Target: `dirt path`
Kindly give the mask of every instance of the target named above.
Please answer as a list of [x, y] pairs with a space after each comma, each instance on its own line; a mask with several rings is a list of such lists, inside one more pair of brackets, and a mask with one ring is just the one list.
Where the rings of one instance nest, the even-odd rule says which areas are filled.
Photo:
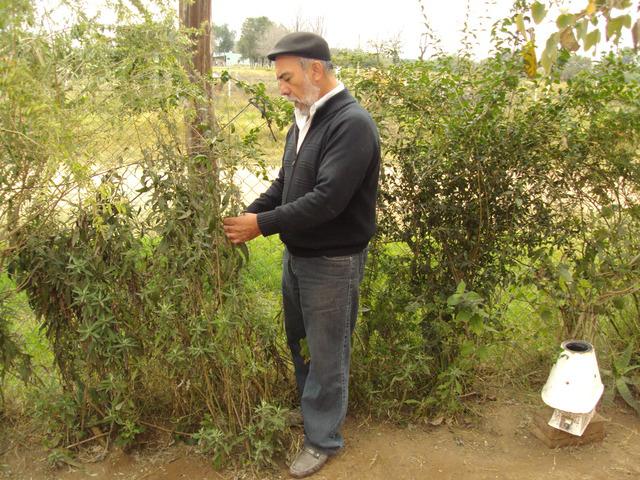
[[[406, 428], [376, 424], [348, 419], [345, 429], [347, 449], [328, 463], [324, 469], [312, 478], [316, 480], [375, 480], [454, 479], [474, 480], [497, 479], [531, 480], [536, 479], [640, 479], [640, 418], [617, 408], [609, 407], [600, 411], [606, 419], [606, 439], [601, 443], [578, 447], [549, 449], [531, 434], [529, 429], [535, 409], [527, 404], [507, 401], [486, 403], [480, 407], [481, 417], [471, 426], [410, 426]], [[102, 462], [81, 464], [79, 468], [69, 466], [53, 471], [46, 466], [44, 451], [17, 446], [0, 457], [0, 478], [26, 480], [58, 479], [63, 480], [94, 479], [168, 480], [187, 479], [247, 480], [289, 478], [283, 461], [280, 470], [259, 475], [235, 472], [216, 472], [207, 459], [195, 454], [192, 449], [183, 445], [174, 445], [144, 453], [127, 454], [117, 451], [111, 452]]]

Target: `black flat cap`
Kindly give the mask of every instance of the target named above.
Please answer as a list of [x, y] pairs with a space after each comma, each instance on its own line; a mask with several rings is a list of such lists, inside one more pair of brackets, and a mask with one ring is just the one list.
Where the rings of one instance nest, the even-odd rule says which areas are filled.
[[275, 60], [276, 56], [285, 54], [327, 61], [331, 60], [330, 50], [326, 41], [320, 36], [316, 34], [307, 32], [296, 32], [285, 35], [277, 42], [267, 56], [269, 60]]

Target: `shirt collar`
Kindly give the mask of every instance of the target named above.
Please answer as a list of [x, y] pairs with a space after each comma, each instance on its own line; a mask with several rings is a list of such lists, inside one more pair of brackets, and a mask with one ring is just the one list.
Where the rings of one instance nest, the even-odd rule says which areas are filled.
[[294, 113], [295, 115], [296, 123], [299, 129], [304, 128], [305, 124], [311, 120], [315, 114], [317, 110], [325, 104], [328, 100], [342, 91], [346, 88], [342, 82], [338, 82], [337, 86], [335, 87], [318, 100], [311, 106], [309, 111], [309, 115], [304, 114], [296, 107]]

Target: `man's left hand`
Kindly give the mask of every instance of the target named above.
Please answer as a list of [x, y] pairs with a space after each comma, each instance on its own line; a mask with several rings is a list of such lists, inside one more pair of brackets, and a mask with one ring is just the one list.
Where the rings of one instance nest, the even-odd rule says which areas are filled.
[[223, 220], [223, 229], [228, 239], [234, 244], [239, 244], [247, 242], [260, 235], [261, 233], [258, 226], [257, 219], [257, 215], [252, 213], [246, 213], [237, 217], [228, 217]]

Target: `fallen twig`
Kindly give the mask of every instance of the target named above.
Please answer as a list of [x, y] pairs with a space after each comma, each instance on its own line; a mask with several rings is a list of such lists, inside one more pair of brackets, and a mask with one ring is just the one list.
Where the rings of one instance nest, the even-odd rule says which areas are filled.
[[458, 399], [463, 399], [468, 397], [475, 396], [479, 395], [479, 393], [474, 391], [461, 395], [459, 395]]
[[70, 449], [97, 439], [103, 437], [107, 435], [111, 432], [104, 432], [94, 436], [75, 443], [67, 446], [65, 449]]
[[193, 436], [193, 434], [176, 430], [174, 430], [163, 427], [143, 421], [139, 421], [139, 423], [149, 427], [153, 428], [170, 433], [175, 434], [183, 435], [191, 437]]

